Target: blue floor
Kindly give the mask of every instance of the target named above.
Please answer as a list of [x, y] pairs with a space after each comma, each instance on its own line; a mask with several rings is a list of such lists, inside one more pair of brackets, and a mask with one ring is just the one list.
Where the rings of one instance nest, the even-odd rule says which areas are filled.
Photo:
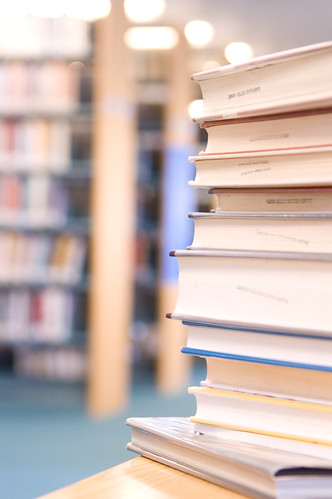
[[[8, 378], [0, 377], [0, 499], [32, 499], [123, 462], [136, 455], [126, 450], [126, 444], [130, 439], [130, 429], [124, 424], [128, 416], [191, 416], [195, 411], [194, 397], [188, 395], [185, 386], [179, 394], [172, 396], [163, 396], [155, 390], [151, 376], [136, 376], [128, 406], [121, 414], [100, 420], [95, 420], [88, 417], [84, 408], [84, 387], [47, 385], [17, 383]], [[197, 384], [204, 376], [204, 369], [196, 366], [189, 384]]]

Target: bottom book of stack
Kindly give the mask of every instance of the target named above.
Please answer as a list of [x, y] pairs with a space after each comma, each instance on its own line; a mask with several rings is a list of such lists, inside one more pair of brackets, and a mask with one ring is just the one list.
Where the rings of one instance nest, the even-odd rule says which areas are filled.
[[195, 429], [195, 425], [188, 418], [176, 417], [148, 417], [144, 418], [128, 418], [127, 423], [131, 428], [132, 436], [127, 448], [148, 458], [254, 498], [303, 499], [332, 499], [332, 447], [328, 446], [264, 435], [255, 435], [249, 432], [219, 429], [218, 436], [202, 434]]

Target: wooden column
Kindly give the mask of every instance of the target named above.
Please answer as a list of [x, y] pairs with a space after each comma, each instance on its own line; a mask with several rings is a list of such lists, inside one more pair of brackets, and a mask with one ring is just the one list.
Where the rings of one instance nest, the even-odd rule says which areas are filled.
[[124, 33], [127, 26], [123, 10], [123, 0], [113, 0], [111, 12], [108, 17], [97, 22], [95, 28], [93, 155], [92, 199], [91, 203], [92, 223], [90, 315], [89, 342], [88, 348], [89, 364], [87, 401], [88, 411], [92, 416], [102, 416], [122, 408], [127, 398], [130, 375], [130, 366], [128, 360], [128, 333], [132, 318], [133, 284], [134, 187], [135, 159], [135, 122], [133, 110], [130, 53], [124, 42]]
[[169, 93], [165, 110], [165, 138], [162, 211], [161, 232], [161, 268], [159, 288], [158, 355], [157, 383], [160, 390], [164, 392], [177, 392], [187, 385], [190, 370], [191, 358], [180, 353], [180, 347], [186, 343], [186, 330], [181, 322], [164, 318], [166, 314], [174, 311], [177, 295], [178, 268], [176, 259], [169, 257], [169, 250], [183, 249], [192, 242], [192, 222], [187, 218], [188, 211], [194, 211], [196, 205], [194, 189], [189, 187], [187, 183], [193, 176], [193, 168], [188, 161], [188, 156], [195, 153], [195, 126], [191, 121], [188, 112], [188, 106], [194, 96], [195, 86], [191, 80], [188, 62], [189, 48], [184, 38], [181, 36], [179, 43], [170, 55], [168, 72], [169, 76]]

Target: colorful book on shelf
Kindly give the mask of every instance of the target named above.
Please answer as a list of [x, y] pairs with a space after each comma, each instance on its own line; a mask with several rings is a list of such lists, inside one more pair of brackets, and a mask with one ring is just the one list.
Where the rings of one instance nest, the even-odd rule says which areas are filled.
[[188, 391], [196, 397], [196, 414], [191, 418], [191, 422], [220, 426], [237, 430], [270, 435], [277, 437], [302, 440], [332, 446], [332, 402], [314, 402], [299, 400], [295, 398], [274, 397], [270, 395], [264, 395], [233, 390], [204, 387], [189, 387]]
[[[265, 441], [275, 442], [275, 448], [262, 445], [263, 436], [259, 435], [255, 436], [259, 444], [242, 442], [230, 437], [220, 439], [198, 434], [194, 430], [195, 425], [186, 418], [151, 418], [128, 418], [127, 423], [131, 428], [131, 440], [127, 445], [128, 449], [159, 462], [257, 499], [287, 499], [303, 498], [310, 499], [329, 499], [332, 485], [332, 471], [331, 448], [327, 446], [319, 446], [328, 457], [320, 458], [315, 456], [316, 449], [314, 445], [306, 442], [288, 441], [286, 445], [287, 451], [278, 449], [278, 441], [283, 446], [282, 438], [265, 437]], [[312, 448], [313, 455], [302, 453], [304, 448], [308, 454]]]
[[187, 320], [194, 322], [205, 322], [251, 329], [270, 330], [290, 333], [300, 331], [307, 335], [331, 336], [332, 310], [331, 306], [332, 294], [331, 276], [332, 272], [332, 255], [328, 253], [314, 253], [228, 250], [180, 250], [170, 253], [177, 258], [179, 265], [178, 294], [175, 309], [169, 316], [174, 319]]
[[332, 146], [307, 150], [267, 151], [244, 153], [200, 155], [189, 157], [189, 161], [195, 163], [195, 179], [189, 183], [194, 187], [252, 188], [259, 187], [284, 187], [332, 185]]
[[325, 107], [332, 103], [332, 91], [329, 83], [332, 75], [332, 42], [324, 42], [254, 58], [241, 64], [232, 64], [193, 74], [192, 79], [199, 84], [203, 97], [203, 107], [200, 113], [194, 117], [194, 121], [200, 121], [266, 114], [289, 110], [296, 110], [317, 107]]
[[256, 116], [238, 119], [205, 122], [200, 125], [207, 133], [207, 140], [206, 149], [199, 154], [206, 156], [211, 154], [254, 153], [258, 152], [300, 150], [305, 150], [309, 152], [313, 148], [322, 148], [332, 146], [332, 107], [288, 113], [281, 113], [273, 115]]
[[202, 249], [224, 249], [247, 250], [278, 251], [313, 252], [332, 252], [332, 212], [256, 212], [226, 211], [221, 213], [211, 212], [189, 213], [189, 217], [193, 220], [194, 224], [193, 240], [189, 248], [197, 250]]

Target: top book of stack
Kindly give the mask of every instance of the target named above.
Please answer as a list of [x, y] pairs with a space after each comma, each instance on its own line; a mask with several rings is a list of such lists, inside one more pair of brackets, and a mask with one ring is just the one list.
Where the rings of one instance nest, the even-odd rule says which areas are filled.
[[303, 110], [324, 108], [332, 106], [332, 42], [326, 42], [276, 53], [271, 55], [254, 58], [247, 62], [239, 64], [231, 64], [192, 75], [192, 79], [200, 85], [203, 97], [203, 107], [200, 113], [194, 117], [194, 121], [201, 122], [262, 115], [268, 115]]

